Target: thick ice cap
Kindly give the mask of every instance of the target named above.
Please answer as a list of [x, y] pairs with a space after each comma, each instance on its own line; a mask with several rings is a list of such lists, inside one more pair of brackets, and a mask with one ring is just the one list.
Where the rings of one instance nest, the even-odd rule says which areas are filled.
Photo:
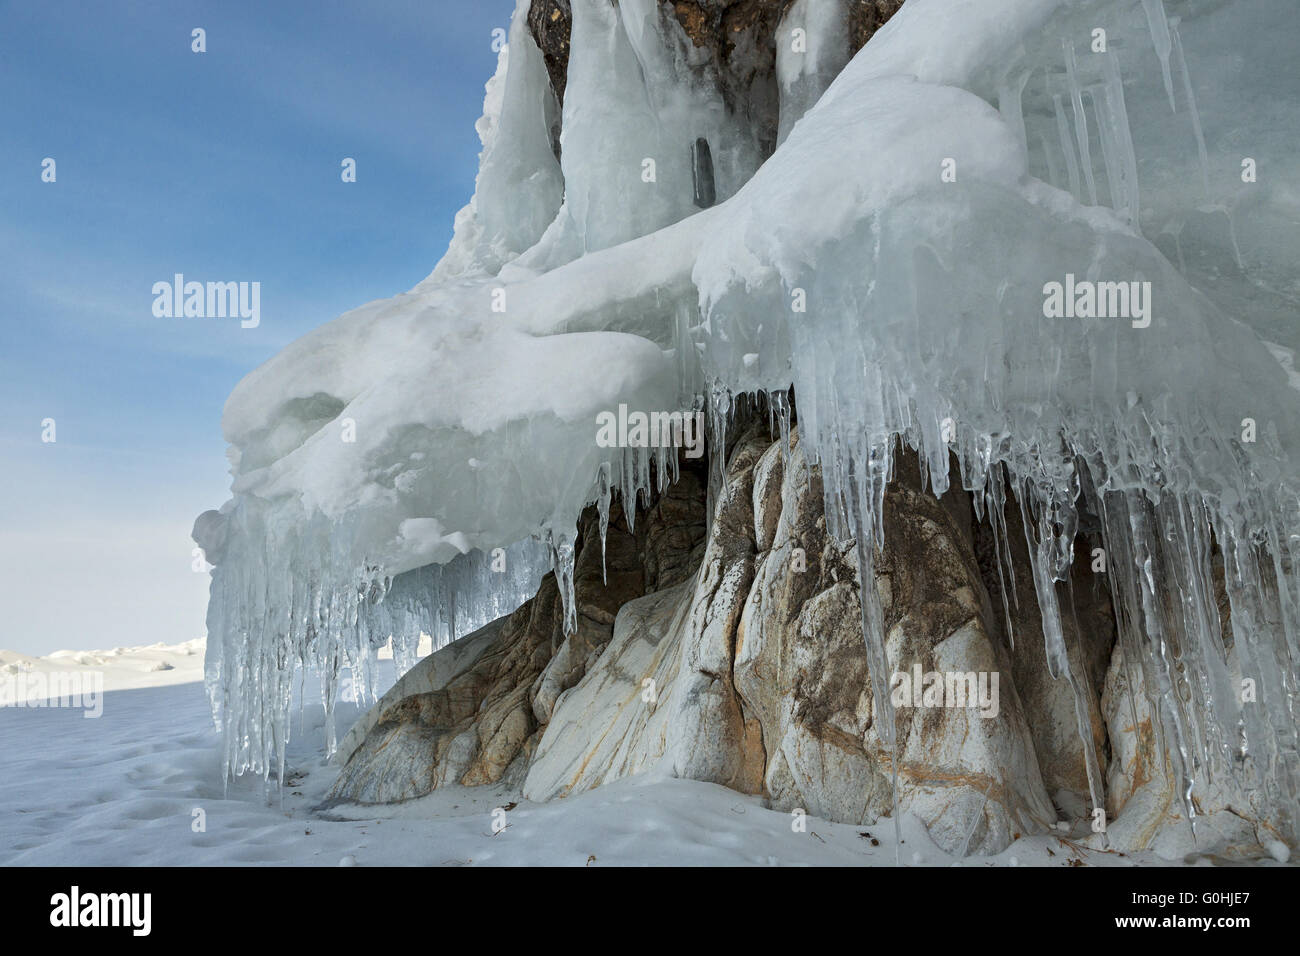
[[[358, 536], [355, 557], [380, 562], [391, 575], [425, 563], [446, 561], [471, 547], [501, 547], [540, 531], [560, 515], [572, 526], [588, 498], [599, 463], [611, 451], [596, 447], [596, 415], [624, 404], [647, 410], [675, 408], [677, 389], [673, 365], [658, 346], [644, 338], [620, 332], [577, 332], [537, 336], [517, 330], [510, 320], [510, 290], [486, 282], [372, 303], [309, 334], [243, 380], [228, 401], [224, 422], [228, 438], [240, 451], [233, 491], [269, 503], [289, 521], [319, 513], [332, 521], [348, 518]], [[492, 313], [492, 302], [505, 302], [506, 313]]]
[[788, 281], [806, 268], [807, 241], [826, 242], [845, 235], [856, 223], [918, 191], [937, 185], [944, 159], [961, 157], [961, 180], [1016, 184], [1025, 175], [1024, 154], [1015, 135], [989, 103], [961, 89], [928, 85], [906, 75], [872, 80], [864, 68], [868, 62], [860, 57], [854, 60], [784, 144], [712, 222], [692, 274], [704, 310], [733, 284], [757, 285], [775, 272]]

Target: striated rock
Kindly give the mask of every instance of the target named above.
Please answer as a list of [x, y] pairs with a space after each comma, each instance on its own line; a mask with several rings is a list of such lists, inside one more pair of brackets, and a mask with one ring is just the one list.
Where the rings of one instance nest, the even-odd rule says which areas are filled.
[[[872, 726], [872, 704], [854, 563], [826, 537], [818, 473], [803, 460], [796, 435], [789, 455], [752, 428], [734, 450], [702, 564], [691, 589], [676, 588], [632, 602], [621, 610], [612, 643], [579, 684], [560, 700], [525, 780], [524, 794], [540, 801], [586, 790], [626, 774], [653, 770], [765, 794], [778, 809], [800, 809], [835, 821], [868, 822], [892, 812], [891, 759]], [[967, 708], [911, 708], [900, 711], [900, 805], [926, 821], [936, 842], [952, 851], [996, 852], [1020, 833], [1037, 831], [1056, 817], [1039, 778], [1033, 744], [1011, 681], [1001, 683], [999, 711], [988, 719]], [[969, 541], [941, 504], [902, 481], [886, 497], [887, 540], [903, 543], [885, 550], [877, 585], [885, 601], [891, 660], [922, 663], [924, 670], [1009, 672], [1009, 662], [989, 634], [990, 607]]]
[[[986, 718], [966, 707], [899, 707], [899, 808], [923, 818], [937, 844], [951, 851], [996, 852], [1020, 833], [1036, 832], [1055, 817], [1041, 785], [1032, 743], [1005, 656], [990, 626], [991, 608], [983, 587], [968, 530], [941, 502], [920, 491], [919, 472], [912, 460], [900, 455], [900, 470], [885, 496], [886, 548], [878, 558], [876, 586], [882, 600], [889, 658], [899, 670], [999, 673], [997, 713]], [[861, 633], [860, 585], [853, 556], [826, 537], [819, 476], [803, 459], [796, 436], [793, 450], [784, 462], [777, 446], [769, 450], [758, 472], [783, 472], [778, 492], [755, 511], [766, 526], [775, 507], [781, 508], [770, 550], [761, 556], [738, 640], [735, 680], [748, 706], [760, 716], [768, 759], [764, 786], [775, 807], [798, 807], [833, 820], [864, 822], [892, 812], [892, 760], [873, 726], [872, 691]], [[776, 480], [760, 476], [755, 485], [772, 487]]]
[[554, 574], [545, 576], [537, 595], [510, 615], [430, 655], [405, 675], [343, 740], [338, 756], [345, 766], [329, 795], [333, 801], [390, 802], [413, 798], [450, 783], [477, 785], [520, 779], [559, 698], [580, 679], [609, 641], [619, 608], [644, 593], [647, 582], [657, 588], [680, 579], [704, 540], [703, 495], [698, 475], [687, 468], [671, 493], [664, 494], [640, 516], [635, 534], [626, 527], [621, 506], [613, 502], [602, 561], [597, 510], [588, 508], [581, 523], [574, 586], [578, 623], [575, 633], [564, 636], [562, 603]]
[[620, 612], [612, 643], [583, 680], [560, 702], [524, 784], [524, 794], [535, 801], [580, 792], [624, 775], [658, 767], [673, 775], [714, 782], [747, 792], [759, 792], [763, 764], [754, 723], [747, 723], [730, 674], [734, 635], [753, 574], [752, 467], [766, 443], [754, 428], [734, 445], [727, 487], [719, 502], [699, 570], [690, 581], [629, 604]]
[[[765, 797], [770, 806], [842, 822], [871, 823], [893, 814], [893, 776], [897, 770], [899, 809], [923, 819], [937, 845], [956, 854], [998, 852], [1022, 834], [1040, 832], [1062, 814], [1092, 816], [1072, 693], [1066, 681], [1046, 678], [1042, 634], [1017, 505], [1007, 507], [1014, 651], [1006, 633], [1001, 586], [989, 555], [991, 527], [975, 519], [969, 495], [953, 488], [939, 500], [925, 490], [915, 456], [901, 451], [884, 500], [885, 548], [877, 554], [875, 586], [883, 608], [887, 653], [896, 671], [996, 677], [996, 696], [981, 702], [896, 700], [897, 756], [882, 743], [861, 629], [860, 587], [851, 542], [837, 543], [826, 533], [820, 474], [804, 457], [796, 427], [787, 450], [745, 415], [729, 436], [726, 474], [706, 536], [701, 462], [639, 514], [634, 534], [613, 504], [603, 569], [594, 510], [585, 514], [574, 575], [579, 628], [565, 639], [554, 577], [516, 613], [436, 653], [412, 670], [345, 739], [334, 800], [381, 802], [406, 799], [448, 784], [509, 783], [534, 801], [562, 798], [632, 774], [654, 773], [708, 781]], [[1127, 680], [1143, 678], [1123, 662], [1104, 580], [1080, 560], [1081, 572], [1060, 589], [1072, 666], [1086, 689], [1111, 825], [1091, 842], [1114, 849], [1153, 848], [1167, 856], [1274, 839], [1247, 794], [1229, 793], [1204, 780], [1197, 788], [1195, 842], [1144, 694], [1129, 695]]]
[[340, 743], [338, 757], [345, 765], [330, 794], [355, 802], [366, 803], [392, 802], [427, 793], [435, 787], [449, 761], [439, 762], [439, 742], [452, 728], [468, 721], [477, 710], [484, 693], [483, 680], [487, 667], [477, 667], [481, 659], [495, 649], [511, 619], [503, 618], [427, 657], [405, 675], [349, 732]]

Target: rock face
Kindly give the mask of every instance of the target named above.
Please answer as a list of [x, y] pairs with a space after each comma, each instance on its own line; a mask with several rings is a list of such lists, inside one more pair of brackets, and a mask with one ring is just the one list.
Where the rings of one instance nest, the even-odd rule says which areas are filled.
[[[662, 5], [664, 15], [673, 18], [694, 47], [706, 55], [728, 109], [745, 116], [750, 127], [758, 131], [769, 152], [775, 146], [778, 117], [775, 40], [778, 26], [796, 0], [673, 0]], [[532, 0], [528, 15], [529, 30], [542, 53], [557, 101], [564, 102], [572, 24], [572, 0]], [[903, 0], [814, 0], [819, 3], [840, 3], [845, 9], [850, 57], [902, 6]]]
[[639, 516], [635, 534], [627, 528], [619, 502], [612, 503], [603, 560], [596, 509], [586, 511], [580, 529], [574, 581], [578, 623], [575, 633], [564, 636], [562, 603], [554, 574], [545, 576], [537, 595], [512, 614], [432, 654], [410, 671], [343, 740], [339, 753], [347, 762], [330, 795], [334, 799], [365, 802], [386, 802], [412, 798], [449, 783], [475, 785], [519, 780], [560, 695], [579, 681], [610, 639], [617, 612], [631, 598], [681, 582], [695, 569], [704, 537], [704, 496], [698, 473], [684, 469], [680, 480]]
[[[940, 499], [924, 489], [915, 456], [902, 450], [884, 502], [885, 548], [877, 554], [875, 586], [883, 608], [889, 658], [900, 675], [956, 675], [956, 688], [984, 692], [965, 699], [904, 697], [894, 680], [898, 757], [882, 742], [862, 635], [859, 579], [851, 543], [838, 543], [826, 533], [820, 472], [805, 459], [796, 427], [788, 448], [769, 437], [765, 421], [733, 432], [726, 473], [706, 535], [704, 470], [700, 462], [639, 513], [631, 531], [616, 500], [611, 510], [602, 570], [598, 515], [584, 514], [574, 576], [579, 628], [565, 638], [558, 589], [552, 575], [521, 609], [422, 660], [354, 727], [339, 750], [345, 765], [330, 796], [337, 801], [368, 803], [407, 800], [448, 784], [507, 784], [536, 801], [563, 798], [635, 773], [655, 773], [707, 781], [765, 797], [769, 805], [841, 822], [870, 823], [892, 815], [895, 771], [900, 810], [921, 818], [937, 845], [954, 854], [998, 852], [1020, 835], [1040, 832], [1060, 818], [1093, 817], [1073, 694], [1065, 680], [1052, 680], [1043, 661], [1042, 632], [1014, 497], [1006, 510], [1010, 567], [1005, 569], [1012, 649], [999, 575], [988, 559], [990, 523], [976, 520], [969, 494], [953, 488]], [[1166, 856], [1277, 838], [1259, 823], [1251, 795], [1202, 788], [1195, 806], [1198, 830], [1194, 840], [1145, 696], [1127, 688], [1142, 672], [1124, 664], [1106, 588], [1085, 571], [1060, 589], [1073, 670], [1081, 681], [1103, 779], [1109, 829], [1091, 842], [1116, 849], [1154, 848]]]
[[[653, 769], [766, 795], [775, 809], [800, 809], [832, 820], [869, 823], [892, 812], [892, 757], [876, 733], [854, 561], [826, 536], [819, 475], [803, 458], [796, 435], [788, 453], [755, 429], [737, 444], [695, 584], [631, 601], [620, 614], [612, 642], [587, 675], [558, 705], [525, 780], [524, 795], [539, 801], [588, 789], [625, 774]], [[900, 708], [898, 716], [900, 808], [923, 818], [937, 844], [952, 851], [994, 852], [1019, 834], [1040, 830], [1057, 816], [1041, 784], [1032, 738], [1011, 680], [1002, 679], [997, 713], [986, 717], [969, 707]], [[919, 473], [901, 476], [886, 498], [887, 545], [875, 585], [884, 601], [891, 659], [929, 671], [1010, 674], [1010, 661], [992, 637], [991, 610], [968, 537], [944, 505], [919, 491]]]
[[562, 105], [566, 85], [569, 48], [572, 25], [572, 13], [569, 0], [533, 0], [528, 12], [528, 24], [533, 38], [542, 52], [552, 87]]

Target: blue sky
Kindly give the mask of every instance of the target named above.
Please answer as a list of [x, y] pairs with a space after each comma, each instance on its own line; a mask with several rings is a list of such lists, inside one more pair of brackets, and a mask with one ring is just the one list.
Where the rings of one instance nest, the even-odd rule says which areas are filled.
[[[454, 213], [472, 194], [484, 84], [495, 69], [492, 30], [507, 27], [514, 0], [275, 0], [275, 2], [0, 2], [0, 514], [0, 648], [30, 653], [186, 640], [202, 634], [208, 577], [191, 571], [190, 527], [196, 514], [227, 499], [229, 480], [219, 419], [227, 395], [245, 374], [295, 337], [357, 305], [407, 290], [427, 274], [447, 247]], [[237, 319], [155, 319], [151, 286], [179, 272], [191, 279], [261, 282], [261, 324], [245, 330]], [[342, 158], [357, 159], [357, 183], [340, 181]], [[206, 29], [206, 53], [191, 52], [193, 28]], [[55, 419], [57, 442], [42, 443], [42, 419]], [[56, 160], [57, 182], [40, 181], [45, 157]]]

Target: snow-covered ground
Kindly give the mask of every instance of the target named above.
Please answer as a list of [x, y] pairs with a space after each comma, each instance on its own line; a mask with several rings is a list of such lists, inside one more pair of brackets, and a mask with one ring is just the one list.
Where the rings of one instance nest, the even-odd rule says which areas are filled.
[[[322, 752], [324, 711], [308, 680], [307, 703], [295, 710], [287, 785], [282, 792], [245, 777], [223, 788], [218, 743], [201, 681], [202, 641], [101, 652], [60, 652], [42, 659], [0, 652], [4, 665], [42, 669], [99, 668], [106, 676], [101, 717], [86, 720], [82, 708], [0, 706], [0, 865], [527, 865], [894, 865], [895, 852], [892, 820], [862, 827], [827, 822], [764, 809], [760, 799], [691, 780], [636, 777], [548, 804], [533, 804], [502, 788], [452, 788], [399, 806], [318, 808], [338, 771]], [[1022, 838], [997, 857], [966, 859], [965, 866], [1118, 866], [1165, 861], [1086, 850], [1063, 834]], [[936, 848], [917, 821], [907, 818], [899, 858], [904, 865], [951, 865], [956, 861]], [[341, 703], [338, 724], [344, 730], [361, 713], [357, 704]], [[392, 683], [391, 662], [383, 662], [383, 682]], [[170, 670], [152, 670], [159, 661], [172, 665]]]

